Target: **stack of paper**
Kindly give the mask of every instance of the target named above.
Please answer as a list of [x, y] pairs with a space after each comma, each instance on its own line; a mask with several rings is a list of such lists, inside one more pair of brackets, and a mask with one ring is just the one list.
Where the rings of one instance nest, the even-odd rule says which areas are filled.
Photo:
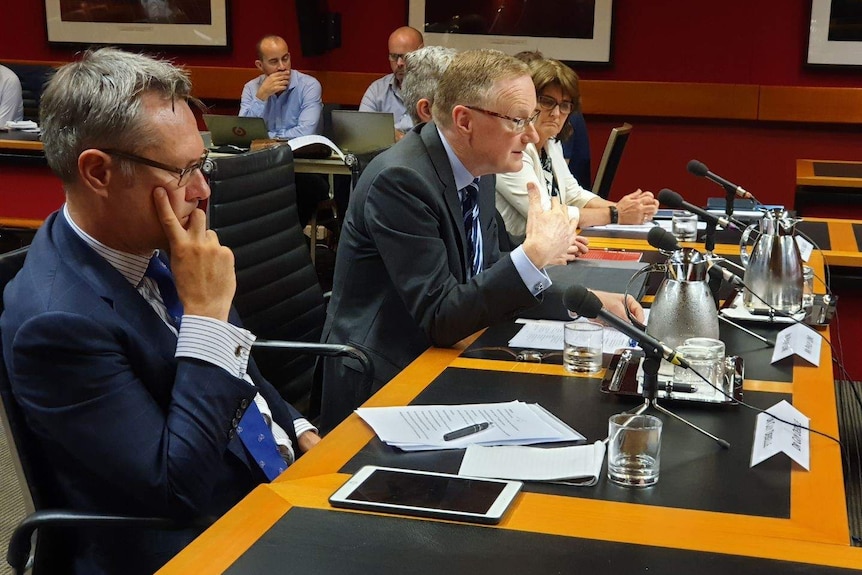
[[492, 447], [472, 446], [467, 448], [458, 475], [528, 481], [550, 481], [589, 486], [596, 484], [603, 466], [606, 445], [600, 440], [591, 445], [547, 449], [515, 446]]
[[[564, 347], [563, 339], [564, 327], [567, 322], [552, 320], [541, 320], [519, 319], [515, 321], [524, 325], [514, 337], [508, 341], [508, 345], [513, 348], [544, 349], [562, 351]], [[637, 347], [637, 342], [631, 340], [628, 336], [609, 326], [605, 326], [603, 330], [603, 353], [612, 354], [618, 349], [628, 347]], [[583, 318], [576, 321], [589, 321]]]
[[[540, 443], [584, 440], [584, 437], [537, 404], [514, 401], [506, 403], [362, 408], [356, 410], [357, 414], [372, 427], [382, 442], [406, 451], [413, 451], [463, 448], [469, 445], [526, 445]], [[479, 423], [491, 423], [486, 430], [449, 441], [443, 440], [445, 434]]]

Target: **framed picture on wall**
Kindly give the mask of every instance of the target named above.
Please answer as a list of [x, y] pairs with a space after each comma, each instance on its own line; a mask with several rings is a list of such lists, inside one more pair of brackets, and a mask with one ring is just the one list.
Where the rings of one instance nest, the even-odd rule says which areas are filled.
[[812, 0], [807, 60], [807, 64], [832, 65], [862, 65], [862, 0]]
[[512, 54], [528, 50], [539, 50], [547, 57], [578, 63], [609, 63], [611, 59], [612, 13], [612, 0], [459, 0], [409, 0], [409, 25], [424, 33], [426, 45], [440, 45], [460, 49], [493, 48]]
[[76, 0], [45, 0], [46, 24], [49, 43], [151, 46], [220, 47], [229, 47], [228, 18], [228, 0], [108, 0], [84, 2]]

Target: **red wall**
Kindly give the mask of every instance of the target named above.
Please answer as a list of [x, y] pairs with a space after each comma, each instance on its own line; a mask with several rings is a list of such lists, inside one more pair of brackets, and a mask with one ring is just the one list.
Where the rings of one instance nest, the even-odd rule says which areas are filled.
[[[862, 87], [862, 68], [836, 69], [810, 69], [803, 64], [807, 40], [809, 2], [781, 0], [694, 2], [687, 0], [615, 0], [613, 65], [604, 67], [578, 66], [582, 78], [591, 79]], [[791, 203], [795, 180], [795, 158], [862, 160], [858, 128], [824, 125], [686, 121], [664, 121], [647, 118], [588, 118], [595, 170], [610, 128], [626, 120], [635, 125], [615, 183], [613, 198], [638, 186], [656, 191], [664, 187], [675, 189], [694, 202], [702, 202], [709, 195], [719, 195], [722, 191], [685, 173], [687, 160], [698, 158], [719, 173], [751, 190], [763, 201]], [[342, 47], [320, 57], [304, 58], [300, 53], [294, 0], [276, 0], [232, 1], [231, 25], [233, 48], [222, 52], [165, 52], [180, 62], [196, 65], [250, 67], [254, 59], [253, 45], [263, 33], [283, 34], [293, 47], [294, 66], [301, 69], [387, 73], [386, 38], [392, 29], [407, 22], [407, 2], [403, 0], [328, 0], [329, 9], [342, 15]], [[0, 2], [0, 22], [16, 24], [4, 26], [0, 44], [0, 59], [69, 60], [74, 50], [47, 47], [42, 1]]]

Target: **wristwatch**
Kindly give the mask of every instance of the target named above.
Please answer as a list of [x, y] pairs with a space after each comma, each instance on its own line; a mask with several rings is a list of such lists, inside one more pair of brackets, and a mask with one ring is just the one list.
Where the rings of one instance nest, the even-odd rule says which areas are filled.
[[619, 219], [618, 209], [614, 206], [609, 206], [610, 220], [610, 224], [617, 224]]

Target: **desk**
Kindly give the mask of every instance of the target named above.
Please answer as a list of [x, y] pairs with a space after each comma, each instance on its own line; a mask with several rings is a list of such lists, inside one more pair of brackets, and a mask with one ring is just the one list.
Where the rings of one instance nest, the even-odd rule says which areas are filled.
[[[805, 217], [796, 228], [811, 238], [822, 249], [827, 265], [857, 268], [862, 267], [862, 220], [810, 217]], [[599, 231], [587, 229], [582, 232], [589, 240], [591, 249], [627, 249], [639, 251], [649, 251], [654, 249], [647, 243], [644, 233], [636, 234], [624, 231]], [[730, 231], [718, 231], [715, 253], [726, 256], [739, 255], [739, 242], [740, 232]], [[699, 243], [682, 243], [683, 246], [703, 249], [703, 241]]]
[[858, 218], [862, 213], [862, 162], [833, 161], [798, 159], [796, 163], [796, 188], [794, 208], [798, 213], [804, 215], [810, 212], [829, 212], [821, 215], [834, 215], [839, 217], [843, 214]]
[[[304, 573], [429, 573], [596, 572], [721, 573], [839, 573], [862, 568], [862, 549], [851, 547], [838, 445], [818, 435], [811, 435], [811, 472], [778, 457], [750, 470], [747, 466], [754, 414], [735, 406], [722, 410], [673, 407], [720, 434], [729, 433], [734, 445], [726, 451], [683, 426], [666, 421], [661, 481], [652, 491], [619, 488], [602, 479], [595, 489], [529, 483], [497, 528], [330, 509], [326, 498], [361, 464], [399, 462], [399, 467], [456, 469], [462, 452], [398, 453], [381, 444], [363, 422], [353, 414], [275, 482], [258, 488], [160, 571], [164, 575], [183, 573], [267, 573], [289, 569]], [[500, 400], [514, 389], [526, 402], [541, 396], [543, 404], [591, 439], [602, 436], [606, 415], [632, 406], [598, 393], [596, 378], [567, 376], [561, 366], [465, 358], [460, 355], [475, 338], [469, 338], [453, 349], [430, 349], [367, 402], [370, 407], [441, 401]], [[746, 399], [763, 407], [784, 396], [811, 418], [813, 427], [832, 435], [838, 435], [830, 355], [824, 345], [819, 368], [791, 359], [786, 364], [793, 381], [745, 380]], [[725, 481], [744, 486], [737, 497], [727, 496]]]

